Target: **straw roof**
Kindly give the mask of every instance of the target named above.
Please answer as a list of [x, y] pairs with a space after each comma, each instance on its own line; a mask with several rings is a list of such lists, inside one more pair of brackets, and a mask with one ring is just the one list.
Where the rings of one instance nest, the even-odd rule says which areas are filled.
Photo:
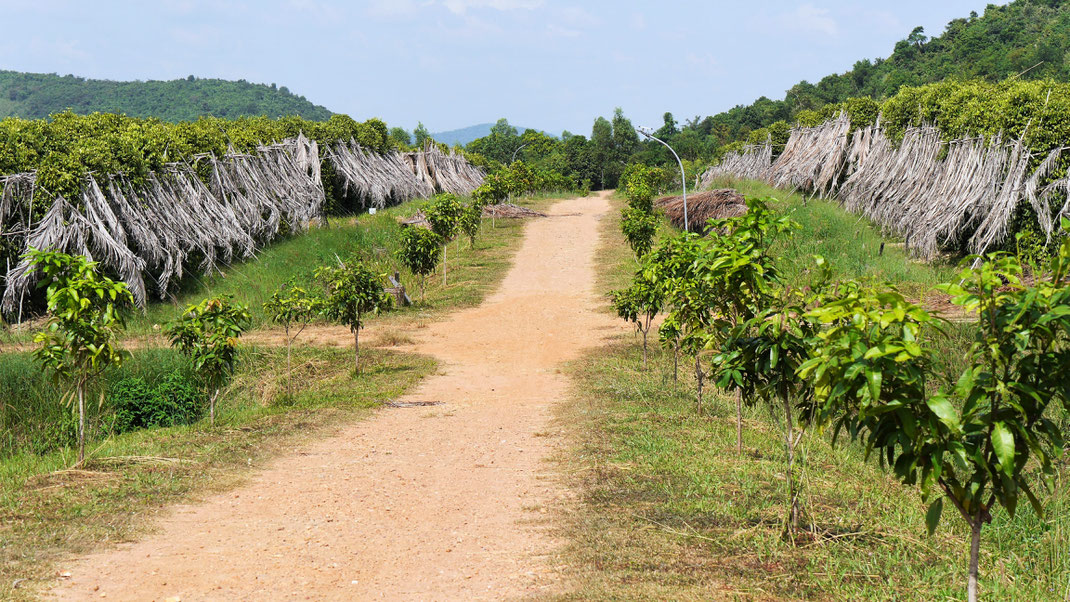
[[[687, 200], [688, 220], [691, 232], [707, 232], [706, 224], [711, 219], [721, 219], [742, 216], [747, 212], [746, 200], [738, 191], [731, 189], [719, 189], [688, 195]], [[656, 201], [656, 206], [662, 209], [673, 225], [682, 229], [684, 225], [684, 205], [682, 196], [671, 196], [662, 198]]]

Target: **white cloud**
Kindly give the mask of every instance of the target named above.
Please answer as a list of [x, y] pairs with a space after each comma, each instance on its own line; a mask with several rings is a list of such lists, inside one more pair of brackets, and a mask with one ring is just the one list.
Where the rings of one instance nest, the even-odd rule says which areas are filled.
[[470, 9], [489, 8], [501, 11], [521, 10], [531, 10], [542, 6], [543, 0], [443, 0], [442, 3], [446, 8], [455, 14], [463, 15]]
[[837, 22], [830, 14], [828, 9], [816, 7], [811, 3], [806, 3], [797, 7], [794, 11], [781, 15], [780, 21], [788, 28], [828, 37], [837, 37], [839, 33], [839, 27]]

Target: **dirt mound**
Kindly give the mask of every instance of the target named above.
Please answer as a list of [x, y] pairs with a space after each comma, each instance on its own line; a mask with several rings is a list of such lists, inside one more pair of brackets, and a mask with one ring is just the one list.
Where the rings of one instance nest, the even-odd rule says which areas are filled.
[[[697, 232], [706, 230], [706, 222], [711, 219], [721, 219], [740, 216], [748, 212], [744, 196], [734, 189], [718, 189], [694, 194], [687, 197], [688, 220], [691, 231]], [[684, 229], [684, 213], [683, 198], [679, 196], [663, 197], [657, 201], [655, 205], [664, 211], [674, 226]]]

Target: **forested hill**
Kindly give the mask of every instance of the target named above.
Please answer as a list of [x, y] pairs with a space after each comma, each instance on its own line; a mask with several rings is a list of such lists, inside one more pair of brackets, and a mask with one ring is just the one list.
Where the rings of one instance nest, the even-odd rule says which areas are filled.
[[743, 139], [752, 131], [780, 121], [793, 122], [800, 111], [817, 110], [828, 104], [839, 103], [853, 97], [871, 97], [879, 101], [892, 96], [904, 85], [920, 85], [950, 79], [981, 79], [994, 82], [1017, 76], [1026, 79], [1052, 78], [1061, 81], [1070, 81], [1070, 0], [1017, 0], [1004, 6], [988, 5], [982, 17], [975, 14], [951, 21], [942, 33], [931, 37], [921, 28], [916, 28], [896, 45], [888, 59], [860, 60], [846, 73], [829, 75], [815, 84], [804, 80], [793, 86], [781, 101], [762, 97], [750, 105], [741, 105], [723, 113], [689, 122], [713, 149], [732, 141]]
[[315, 105], [302, 96], [291, 93], [286, 87], [251, 83], [244, 80], [234, 81], [190, 77], [171, 81], [137, 81], [127, 82], [87, 79], [70, 75], [42, 74], [0, 71], [0, 117], [42, 118], [69, 109], [80, 114], [95, 112], [121, 112], [133, 117], [156, 117], [166, 121], [193, 120], [202, 115], [229, 118], [264, 115], [272, 118], [295, 115], [312, 120], [325, 120], [333, 114], [322, 106]]

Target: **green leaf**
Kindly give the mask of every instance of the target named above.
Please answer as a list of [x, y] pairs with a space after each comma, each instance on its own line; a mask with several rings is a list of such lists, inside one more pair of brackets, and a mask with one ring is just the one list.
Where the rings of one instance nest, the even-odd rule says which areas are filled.
[[994, 426], [991, 437], [994, 450], [1004, 473], [1009, 476], [1013, 474], [1014, 470], [1015, 445], [1014, 436], [1010, 429], [1009, 430], [1003, 422], [997, 422]]
[[954, 431], [960, 430], [960, 420], [957, 412], [949, 399], [942, 395], [934, 395], [925, 400], [927, 405], [942, 422]]
[[882, 381], [882, 373], [878, 370], [870, 370], [865, 373], [871, 399], [874, 403], [879, 401]]
[[933, 535], [939, 523], [941, 517], [943, 506], [943, 496], [931, 504], [926, 514], [926, 524], [929, 535]]

